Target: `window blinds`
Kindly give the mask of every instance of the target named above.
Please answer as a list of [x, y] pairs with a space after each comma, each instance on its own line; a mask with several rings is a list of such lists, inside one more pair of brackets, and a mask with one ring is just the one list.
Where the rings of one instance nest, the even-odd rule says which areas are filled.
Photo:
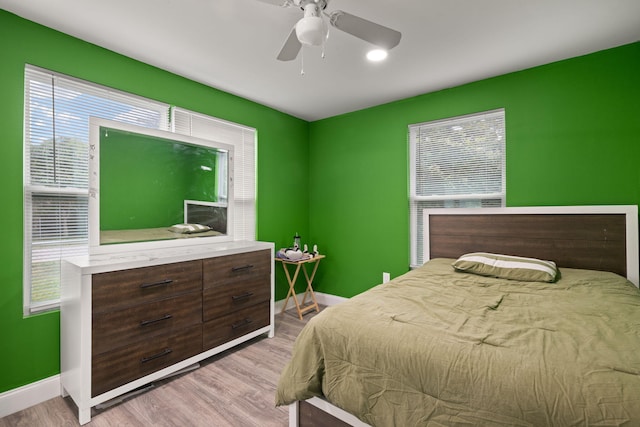
[[63, 257], [88, 254], [88, 165], [89, 117], [97, 117], [155, 129], [168, 130], [170, 126], [170, 113], [172, 130], [184, 134], [234, 145], [235, 158], [234, 209], [234, 240], [256, 240], [256, 133], [255, 129], [192, 112], [165, 104], [28, 65], [25, 68], [24, 196], [24, 296], [25, 314], [55, 307], [59, 302], [60, 276], [60, 261]]
[[496, 207], [504, 205], [505, 183], [505, 128], [504, 109], [413, 125], [409, 125], [410, 168], [411, 265], [416, 266], [425, 262], [422, 258], [422, 210], [426, 208], [453, 207]]
[[59, 299], [60, 277], [60, 258], [68, 256], [86, 254], [88, 250], [88, 165], [89, 117], [93, 116], [158, 129], [168, 129], [169, 105], [153, 101], [27, 65], [25, 69], [24, 188], [24, 214], [25, 234], [24, 247], [25, 313], [37, 311], [57, 305]]
[[172, 124], [174, 132], [195, 137], [229, 144], [234, 146], [234, 173], [235, 181], [233, 185], [233, 236], [234, 240], [248, 240], [252, 241], [256, 239], [256, 133], [255, 129], [189, 111], [175, 106], [172, 110]]

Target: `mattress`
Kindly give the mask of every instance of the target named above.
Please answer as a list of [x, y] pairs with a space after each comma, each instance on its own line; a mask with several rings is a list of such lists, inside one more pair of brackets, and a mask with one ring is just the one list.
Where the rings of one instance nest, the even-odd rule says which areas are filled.
[[613, 273], [561, 268], [561, 278], [555, 283], [524, 282], [486, 277], [453, 271], [451, 259], [434, 259], [422, 267], [325, 310], [310, 320], [296, 340], [291, 358], [281, 375], [276, 392], [276, 405], [283, 405], [315, 396], [321, 396], [373, 426], [449, 425], [454, 426], [634, 425], [640, 425], [640, 291], [624, 278]]
[[212, 230], [193, 234], [171, 232], [168, 227], [160, 227], [158, 228], [132, 229], [124, 230], [102, 230], [100, 233], [100, 244], [105, 245], [117, 243], [122, 243], [180, 239], [184, 239], [202, 237], [208, 237], [221, 235], [220, 232]]

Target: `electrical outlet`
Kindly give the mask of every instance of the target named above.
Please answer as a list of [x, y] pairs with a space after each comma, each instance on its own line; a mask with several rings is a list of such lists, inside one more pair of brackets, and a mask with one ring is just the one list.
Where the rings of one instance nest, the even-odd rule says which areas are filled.
[[387, 272], [383, 272], [383, 283], [385, 283], [389, 281], [390, 279], [390, 273]]

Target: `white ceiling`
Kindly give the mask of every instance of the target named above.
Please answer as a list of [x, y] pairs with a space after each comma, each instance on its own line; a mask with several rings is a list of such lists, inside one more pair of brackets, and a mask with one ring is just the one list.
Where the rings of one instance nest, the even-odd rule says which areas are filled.
[[298, 8], [283, 8], [253, 0], [0, 0], [0, 7], [17, 15], [149, 64], [306, 120], [312, 121], [535, 66], [640, 40], [640, 0], [331, 0], [326, 11], [343, 10], [402, 32], [402, 40], [384, 63], [370, 63], [363, 57], [371, 45], [336, 29], [331, 29], [323, 60], [319, 48], [304, 48], [304, 72], [301, 76], [301, 56], [290, 62], [276, 61], [276, 56], [289, 32], [302, 13]]

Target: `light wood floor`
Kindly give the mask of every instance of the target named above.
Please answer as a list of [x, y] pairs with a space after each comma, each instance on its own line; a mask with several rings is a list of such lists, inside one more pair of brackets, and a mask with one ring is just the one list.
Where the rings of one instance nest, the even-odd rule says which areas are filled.
[[[94, 411], [91, 422], [87, 426], [95, 427], [130, 426], [184, 426], [283, 427], [288, 425], [288, 408], [274, 406], [275, 390], [279, 375], [290, 355], [293, 343], [303, 326], [316, 312], [308, 313], [301, 322], [294, 311], [275, 315], [275, 338], [259, 337], [228, 351], [201, 362], [201, 368], [158, 383], [148, 391], [102, 411]], [[77, 415], [69, 399], [58, 397], [35, 406], [0, 419], [0, 427], [78, 426]]]

